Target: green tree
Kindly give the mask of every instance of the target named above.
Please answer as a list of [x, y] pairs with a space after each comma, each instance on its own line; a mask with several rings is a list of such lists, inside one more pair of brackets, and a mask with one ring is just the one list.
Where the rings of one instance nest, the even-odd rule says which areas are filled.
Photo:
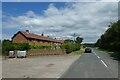
[[82, 43], [83, 39], [84, 38], [77, 37], [75, 42], [78, 44]]
[[8, 55], [8, 52], [14, 50], [15, 48], [10, 40], [3, 40], [2, 45], [2, 54], [4, 55]]
[[111, 23], [108, 27], [109, 27], [103, 35], [101, 35], [100, 39], [98, 39], [97, 43], [96, 41], [96, 46], [97, 46], [102, 49], [105, 49], [110, 51], [114, 51], [115, 53], [115, 55], [120, 56], [120, 20], [116, 21], [118, 22]]
[[72, 44], [75, 42], [73, 40], [67, 39], [63, 42], [65, 43]]

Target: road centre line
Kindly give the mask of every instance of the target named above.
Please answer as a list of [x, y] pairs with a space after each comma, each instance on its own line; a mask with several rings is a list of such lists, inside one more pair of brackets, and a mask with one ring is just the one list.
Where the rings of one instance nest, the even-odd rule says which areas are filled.
[[107, 64], [102, 60], [99, 58], [101, 57], [97, 56], [97, 55], [94, 51], [94, 53], [97, 57], [99, 59], [100, 59], [100, 60], [103, 64], [104, 66], [108, 68]]
[[96, 56], [98, 55], [94, 52], [94, 53]]
[[101, 62], [106, 66], [104, 67], [108, 67], [102, 59]]
[[94, 53], [100, 60], [100, 57], [94, 52]]
[[100, 57], [98, 55], [97, 57], [100, 59]]

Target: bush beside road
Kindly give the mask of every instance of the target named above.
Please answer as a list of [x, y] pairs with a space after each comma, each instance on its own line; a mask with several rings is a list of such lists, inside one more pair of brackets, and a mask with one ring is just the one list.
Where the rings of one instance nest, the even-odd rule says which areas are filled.
[[65, 49], [67, 54], [68, 54], [75, 51], [80, 50], [80, 44], [72, 44], [64, 43], [66, 44], [62, 44], [61, 47], [63, 49]]

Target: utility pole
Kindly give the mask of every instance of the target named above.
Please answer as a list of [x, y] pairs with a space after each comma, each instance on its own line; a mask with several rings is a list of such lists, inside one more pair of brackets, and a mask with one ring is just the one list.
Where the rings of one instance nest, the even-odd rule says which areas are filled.
[[74, 44], [75, 42], [75, 35], [76, 37], [75, 32], [73, 36], [74, 36]]

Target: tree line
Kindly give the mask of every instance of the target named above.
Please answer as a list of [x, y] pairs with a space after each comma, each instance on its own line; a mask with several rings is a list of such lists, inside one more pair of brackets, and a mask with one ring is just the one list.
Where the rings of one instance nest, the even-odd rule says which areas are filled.
[[118, 58], [120, 58], [120, 20], [116, 21], [118, 22], [111, 23], [108, 27], [109, 27], [105, 32], [105, 33], [101, 35], [101, 36], [97, 41], [95, 45], [96, 46], [100, 48], [101, 49], [105, 49], [106, 50], [116, 52], [111, 55], [113, 55]]

